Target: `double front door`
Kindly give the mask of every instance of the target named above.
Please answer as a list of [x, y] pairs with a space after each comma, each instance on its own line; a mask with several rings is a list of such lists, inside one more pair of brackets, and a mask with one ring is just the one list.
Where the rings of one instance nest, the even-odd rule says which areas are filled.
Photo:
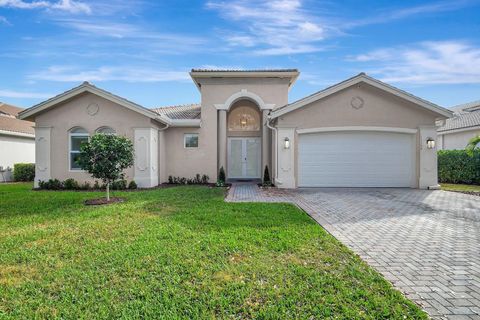
[[261, 178], [261, 139], [257, 137], [232, 137], [228, 139], [228, 178], [233, 179], [252, 179]]

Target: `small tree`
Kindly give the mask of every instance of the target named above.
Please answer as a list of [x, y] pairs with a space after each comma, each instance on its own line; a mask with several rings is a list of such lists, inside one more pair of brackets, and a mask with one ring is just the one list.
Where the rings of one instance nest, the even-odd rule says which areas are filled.
[[268, 166], [265, 166], [263, 178], [263, 185], [266, 186], [270, 186], [272, 185], [270, 176]]
[[217, 182], [217, 186], [225, 186], [226, 175], [224, 170], [223, 166], [222, 166], [219, 171]]
[[123, 170], [132, 166], [134, 162], [134, 150], [132, 142], [128, 138], [107, 134], [94, 134], [89, 141], [82, 144], [79, 156], [77, 161], [81, 168], [91, 174], [93, 178], [100, 179], [106, 184], [106, 193], [107, 201], [111, 200], [109, 192], [111, 183], [118, 179], [123, 178]]

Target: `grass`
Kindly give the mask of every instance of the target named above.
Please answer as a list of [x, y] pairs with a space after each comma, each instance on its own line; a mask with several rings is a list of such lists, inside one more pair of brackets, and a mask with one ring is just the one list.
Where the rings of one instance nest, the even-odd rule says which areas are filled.
[[115, 192], [115, 196], [126, 197], [126, 203], [98, 207], [84, 206], [82, 201], [102, 195], [90, 192], [31, 191], [31, 184], [0, 184], [0, 319], [60, 318], [67, 319], [149, 318], [172, 319], [225, 318], [232, 319], [316, 319], [320, 318], [361, 319], [427, 319], [426, 314], [404, 297], [377, 273], [297, 208], [288, 204], [233, 204], [223, 202], [223, 190], [203, 187], [180, 187], [137, 192]]
[[480, 185], [476, 185], [456, 184], [448, 184], [442, 183], [441, 185], [441, 189], [444, 190], [448, 191], [465, 192], [476, 192], [480, 193]]

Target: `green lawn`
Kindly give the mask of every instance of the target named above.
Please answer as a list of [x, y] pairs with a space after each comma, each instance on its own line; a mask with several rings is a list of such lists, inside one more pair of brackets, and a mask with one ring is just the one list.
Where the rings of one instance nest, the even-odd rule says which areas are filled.
[[448, 191], [467, 192], [476, 192], [480, 193], [480, 185], [475, 185], [455, 184], [448, 184], [442, 183], [441, 185], [441, 189], [444, 190]]
[[62, 318], [66, 319], [145, 318], [184, 319], [199, 318], [316, 319], [321, 318], [410, 319], [427, 317], [417, 306], [405, 298], [386, 281], [297, 208], [287, 204], [230, 204], [223, 201], [223, 190], [203, 187], [180, 187], [137, 192], [113, 193], [128, 199], [125, 203], [99, 207], [87, 207], [82, 204], [85, 199], [99, 197], [99, 193], [77, 192], [31, 191], [29, 184], [0, 185], [0, 319]]

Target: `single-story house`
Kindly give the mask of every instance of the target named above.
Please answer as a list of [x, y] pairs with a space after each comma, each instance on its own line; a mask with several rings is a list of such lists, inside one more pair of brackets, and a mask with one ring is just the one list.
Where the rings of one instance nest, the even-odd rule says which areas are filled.
[[480, 100], [455, 106], [450, 109], [454, 112], [454, 116], [446, 120], [444, 125], [438, 128], [438, 144], [439, 150], [443, 150], [464, 149], [472, 138], [480, 135]]
[[24, 109], [4, 103], [0, 102], [0, 182], [12, 181], [13, 165], [16, 163], [35, 163], [35, 150], [34, 123], [29, 121], [20, 120], [16, 118], [19, 112]]
[[228, 180], [262, 179], [264, 167], [268, 166], [276, 186], [283, 188], [310, 187], [394, 187], [437, 188], [437, 155], [435, 145], [437, 137], [436, 121], [443, 121], [451, 116], [451, 111], [370, 77], [363, 73], [292, 103], [288, 103], [288, 92], [300, 74], [297, 69], [263, 70], [215, 70], [191, 69], [190, 76], [201, 94], [201, 102], [197, 104], [149, 109], [99, 88], [87, 82], [21, 112], [20, 119], [35, 121], [37, 169], [35, 181], [73, 178], [81, 182], [92, 178], [75, 163], [80, 143], [98, 131], [126, 136], [134, 141], [135, 165], [125, 173], [129, 179], [133, 179], [141, 187], [153, 187], [168, 180], [168, 176], [192, 177], [196, 174], [207, 174], [212, 182], [216, 180], [220, 168], [224, 167]]

